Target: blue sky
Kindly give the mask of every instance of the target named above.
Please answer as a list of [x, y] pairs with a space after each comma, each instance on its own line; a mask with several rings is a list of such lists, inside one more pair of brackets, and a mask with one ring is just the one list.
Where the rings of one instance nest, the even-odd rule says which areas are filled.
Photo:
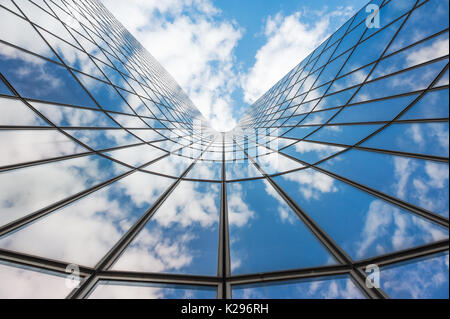
[[221, 130], [228, 130], [233, 128], [245, 109], [348, 19], [369, 1], [364, 0], [316, 1], [312, 0], [252, 1], [226, 0], [228, 1], [190, 0], [149, 1], [133, 0], [124, 2], [115, 0], [103, 0], [105, 5], [169, 72], [187, 93], [194, 103], [209, 120], [214, 128]]

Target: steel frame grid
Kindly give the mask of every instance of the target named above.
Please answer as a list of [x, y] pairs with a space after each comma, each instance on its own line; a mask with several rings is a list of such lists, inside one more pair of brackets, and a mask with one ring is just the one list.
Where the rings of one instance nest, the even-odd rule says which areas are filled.
[[[308, 227], [315, 230], [315, 235], [320, 237], [320, 241], [328, 247], [338, 259], [344, 262], [343, 266], [323, 267], [317, 267], [309, 269], [303, 269], [254, 274], [235, 276], [230, 275], [229, 245], [227, 216], [226, 183], [233, 182], [240, 180], [226, 181], [225, 158], [225, 138], [223, 135], [222, 140], [222, 163], [221, 194], [221, 208], [219, 246], [218, 277], [211, 277], [184, 275], [175, 275], [148, 273], [124, 272], [112, 271], [107, 269], [114, 261], [124, 251], [131, 240], [139, 231], [170, 193], [183, 178], [206, 150], [205, 148], [194, 162], [190, 165], [182, 175], [178, 177], [172, 185], [142, 217], [144, 221], [138, 222], [130, 230], [111, 250], [98, 264], [94, 269], [85, 267], [82, 267], [82, 274], [86, 277], [81, 289], [73, 291], [68, 297], [74, 298], [87, 296], [90, 290], [98, 280], [104, 280], [151, 282], [175, 283], [187, 285], [204, 285], [217, 286], [219, 298], [231, 298], [231, 285], [255, 283], [261, 283], [269, 281], [277, 281], [289, 279], [307, 278], [336, 275], [339, 274], [349, 274], [368, 297], [375, 298], [385, 298], [387, 297], [381, 290], [369, 291], [364, 286], [364, 274], [361, 268], [370, 263], [376, 262], [385, 265], [410, 260], [448, 251], [448, 240], [441, 241], [427, 245], [372, 258], [368, 260], [356, 262], [351, 261], [346, 255], [333, 241], [326, 233], [322, 231], [306, 213], [301, 210], [293, 200], [289, 199], [283, 190], [277, 186], [269, 176], [263, 172], [263, 178], [272, 182], [277, 191], [285, 197], [288, 204], [293, 206], [301, 219], [308, 222]], [[48, 259], [4, 250], [0, 248], [0, 260], [4, 260], [29, 266], [36, 266], [43, 269], [65, 273], [65, 268], [66, 264]], [[103, 150], [95, 150], [85, 146], [89, 152], [36, 161], [29, 163], [25, 163], [25, 166], [57, 161], [64, 159], [83, 156], [89, 154], [97, 154], [133, 169], [125, 174], [127, 175], [141, 168], [131, 166], [109, 157], [101, 153], [107, 150], [121, 149], [134, 146], [147, 144], [157, 147], [151, 143], [158, 141], [146, 142], [137, 137], [142, 143], [121, 146]], [[289, 71], [288, 76], [292, 73], [301, 72], [312, 62], [317, 63], [323, 52], [329, 49], [337, 43], [334, 49], [336, 50], [340, 43], [349, 32], [357, 27], [359, 24], [364, 23], [364, 20], [357, 25], [353, 27], [353, 21], [359, 13], [357, 13], [348, 21], [344, 25], [348, 23], [347, 31], [331, 45], [326, 42], [331, 40], [333, 35], [324, 42], [318, 48], [324, 47], [321, 52], [315, 55], [315, 51], [306, 58], [310, 60], [300, 69], [299, 67], [303, 62], [294, 68], [296, 72]], [[443, 162], [448, 162], [448, 158], [428, 156], [423, 154], [406, 153], [402, 152], [368, 148], [368, 150], [376, 152], [386, 152], [391, 154], [415, 157]], [[1, 78], [13, 92], [17, 98], [23, 102], [31, 109], [55, 128], [63, 133], [62, 128], [67, 129], [69, 128], [55, 125], [48, 120], [28, 103], [31, 99], [21, 97], [1, 74]], [[78, 81], [98, 107], [97, 111], [102, 111], [114, 121], [119, 127], [115, 129], [124, 129], [130, 134], [134, 136], [129, 130], [134, 128], [125, 128], [111, 117], [108, 113], [121, 113], [103, 109], [100, 105], [90, 94], [80, 81]], [[319, 70], [321, 71], [314, 81], [316, 81], [320, 78], [320, 74], [331, 61], [330, 60], [333, 55], [332, 53], [327, 62], [316, 69], [313, 65], [306, 77], [302, 79], [297, 78], [297, 82], [304, 80], [311, 74]], [[61, 64], [77, 79], [72, 71], [74, 69], [64, 63], [55, 50], [50, 46], [42, 35], [40, 35], [54, 53], [62, 62]], [[276, 92], [275, 87], [281, 87], [285, 83], [291, 81], [292, 77], [285, 76], [282, 81], [277, 82], [275, 86], [267, 91], [272, 93]], [[70, 32], [75, 32], [84, 37], [75, 30], [71, 31], [67, 25], [59, 19], [58, 15], [54, 13], [51, 7], [49, 7], [53, 14], [64, 26], [73, 37], [77, 41], [75, 36]], [[127, 77], [134, 78], [133, 71], [127, 75], [122, 73], [111, 61], [109, 61], [120, 74], [125, 82]], [[90, 28], [79, 22], [82, 28], [88, 29], [102, 39], [108, 47], [111, 43], [104, 40], [101, 33], [98, 34]], [[308, 90], [300, 95], [304, 95], [302, 102], [298, 104], [296, 110], [300, 107], [310, 91], [318, 88], [313, 85]], [[448, 121], [448, 117], [441, 119], [425, 119], [412, 122], [430, 122], [434, 121], [443, 122]], [[94, 57], [84, 50], [83, 46], [79, 46], [89, 57], [99, 70], [103, 73], [101, 68], [97, 64]], [[278, 92], [277, 96], [280, 100], [284, 91], [292, 90], [295, 84], [294, 82], [291, 86], [285, 87], [283, 92]], [[90, 33], [85, 30], [86, 34], [90, 36], [92, 42], [103, 52], [103, 47], [97, 44]], [[23, 163], [7, 167], [6, 170], [15, 169], [25, 167]], [[430, 85], [427, 89], [421, 91], [420, 98], [428, 92], [436, 89]], [[348, 49], [353, 52], [360, 43], [365, 33], [364, 33], [355, 45]], [[104, 73], [108, 85], [113, 87], [117, 92], [121, 96], [115, 85], [114, 85]], [[343, 145], [347, 146], [347, 150], [351, 148], [356, 148], [365, 149], [359, 146], [360, 142], [354, 145]], [[443, 75], [448, 68], [448, 64], [433, 82], [437, 82], [440, 76]], [[134, 88], [130, 85], [133, 94], [137, 95], [142, 100], [149, 99], [140, 95], [134, 91]], [[413, 8], [406, 13], [408, 17], [418, 6], [418, 0]], [[107, 11], [103, 7], [103, 13], [111, 17], [113, 22], [118, 23]], [[374, 64], [372, 71], [383, 57], [383, 53], [380, 58], [374, 62], [368, 64]], [[79, 9], [78, 13], [85, 15], [81, 5], [75, 4]], [[40, 34], [34, 23], [25, 17], [35, 30]], [[131, 109], [137, 118], [147, 118], [144, 116], [138, 115], [130, 105]], [[357, 85], [360, 88], [368, 82], [369, 74], [364, 82]], [[447, 29], [429, 37], [432, 38], [448, 31]], [[308, 142], [316, 143], [333, 144], [328, 142], [312, 141], [308, 140]], [[170, 155], [167, 154], [150, 162], [155, 162]], [[393, 123], [398, 123], [393, 120], [383, 123], [387, 126]], [[407, 48], [403, 48], [400, 50], [392, 53], [387, 56], [394, 55]], [[260, 170], [259, 165], [250, 157], [253, 164]], [[305, 163], [310, 167], [316, 168], [317, 163], [311, 164]], [[1, 127], [1, 129], [18, 129], [17, 127]], [[295, 115], [295, 110], [286, 120], [286, 122]], [[17, 47], [19, 49], [35, 55], [36, 54], [27, 50]], [[61, 1], [66, 5], [66, 9], [70, 11], [68, 4], [63, 0]], [[20, 129], [35, 129], [35, 127], [21, 127]], [[400, 31], [407, 19], [405, 19], [396, 34]], [[108, 184], [115, 181], [117, 177], [107, 181]], [[448, 219], [444, 219], [444, 223], [448, 229]], [[83, 145], [77, 138], [71, 138], [76, 142]], [[110, 48], [111, 52], [106, 52], [115, 54], [115, 48]], [[165, 138], [157, 141], [173, 140], [170, 138]], [[326, 92], [319, 99], [316, 106], [326, 94]], [[96, 15], [94, 12], [90, 17], [95, 19]], [[382, 6], [386, 5], [389, 1], [383, 1]], [[248, 178], [243, 180], [261, 179], [259, 178]], [[323, 123], [320, 127], [328, 125], [330, 123]], [[89, 1], [90, 4], [98, 4], [94, 1]], [[123, 64], [126, 69], [132, 66]], [[394, 76], [396, 74], [389, 74], [384, 77]], [[10, 233], [11, 229], [0, 234]], [[296, 97], [295, 95], [288, 104], [290, 104]], [[386, 27], [384, 27], [376, 32], [381, 32]], [[442, 60], [449, 57], [447, 56], [439, 58]], [[275, 114], [279, 111], [275, 111], [268, 115]], [[350, 53], [346, 61], [353, 55]], [[412, 69], [420, 67], [416, 65], [411, 68]], [[398, 73], [405, 72], [405, 69], [397, 72]], [[339, 107], [341, 111], [346, 105]], [[260, 112], [260, 116], [264, 116], [265, 113]], [[352, 123], [346, 123], [342, 125], [352, 125]], [[335, 81], [336, 77], [329, 82], [331, 83]], [[295, 127], [302, 126], [299, 122]], [[428, 0], [420, 4], [420, 6], [425, 4]], [[86, 127], [80, 127], [80, 129], [89, 129]], [[234, 140], [233, 141], [240, 147], [239, 143]], [[51, 0], [44, 1], [51, 1], [53, 5], [57, 5]], [[123, 61], [116, 56], [114, 57], [120, 61]], [[346, 62], [341, 65], [342, 70]], [[424, 38], [418, 42], [426, 41]], [[70, 107], [83, 107], [72, 105]], [[283, 174], [283, 173], [271, 175], [273, 176]], [[84, 18], [89, 21], [89, 16]], [[8, 45], [16, 46], [0, 41]], [[388, 44], [384, 52], [389, 48]], [[55, 61], [51, 60], [49, 61], [55, 64]], [[446, 84], [443, 88], [449, 88]], [[271, 100], [270, 96], [265, 100]], [[371, 122], [365, 122], [362, 124], [368, 124]], [[97, 184], [96, 189], [101, 188]], [[416, 43], [409, 45], [412, 46], [418, 44]], [[393, 42], [394, 36], [389, 44]], [[209, 146], [214, 142], [211, 140]], [[126, 43], [129, 40], [124, 38]], [[285, 100], [278, 105], [285, 103]], [[158, 103], [154, 104], [159, 108]], [[397, 17], [396, 21], [402, 17]], [[134, 65], [139, 68], [139, 64]], [[2, 95], [1, 97], [11, 97]], [[172, 151], [171, 155], [177, 151]], [[325, 86], [328, 82], [321, 85]], [[333, 94], [340, 93], [335, 91]], [[118, 49], [123, 46], [117, 46]], [[41, 56], [37, 55], [41, 58], [46, 58]], [[330, 84], [327, 90], [332, 86]], [[158, 93], [162, 96], [165, 94]], [[149, 165], [148, 163], [141, 166]], [[96, 25], [92, 25], [95, 29]], [[108, 58], [108, 54], [104, 55]], [[132, 79], [139, 83], [136, 79]], [[126, 99], [122, 97], [126, 103]], [[275, 108], [277, 104], [271, 108]], [[313, 110], [307, 114], [311, 114]], [[245, 154], [248, 155], [243, 148]], [[3, 10], [7, 9], [2, 7]], [[128, 113], [122, 113], [128, 115]]]

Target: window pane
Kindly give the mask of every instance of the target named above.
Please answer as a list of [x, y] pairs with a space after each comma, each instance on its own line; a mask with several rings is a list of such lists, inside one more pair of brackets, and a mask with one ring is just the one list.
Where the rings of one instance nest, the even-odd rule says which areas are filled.
[[449, 299], [449, 253], [443, 255], [433, 256], [424, 259], [414, 260], [408, 262], [381, 268], [380, 279], [381, 288], [392, 298], [411, 299]]
[[115, 123], [101, 111], [97, 111], [79, 108], [62, 106], [53, 104], [45, 103], [30, 102], [30, 104], [56, 125], [61, 126], [86, 127], [115, 127], [119, 126]]
[[0, 67], [4, 76], [21, 95], [28, 98], [41, 99], [58, 103], [62, 103], [92, 107], [97, 107], [94, 103], [66, 68], [0, 43]]
[[109, 129], [111, 130], [74, 130], [70, 129], [65, 131], [90, 147], [98, 150], [103, 149], [140, 143], [142, 142], [126, 131], [121, 129], [117, 130]]
[[361, 146], [407, 152], [411, 153], [433, 155], [445, 157], [448, 157], [449, 153], [449, 123], [416, 123], [414, 124], [392, 124], [368, 140], [361, 144]]
[[317, 162], [343, 150], [345, 148], [322, 144], [304, 141], [299, 141], [293, 145], [281, 151], [302, 161], [312, 164]]
[[[0, 7], [0, 39], [51, 59], [58, 61], [58, 60], [46, 43], [42, 39], [39, 35], [27, 21], [8, 11]], [[1, 54], [7, 56], [16, 52], [12, 48], [2, 44], [1, 49]]]
[[104, 154], [130, 165], [135, 166], [139, 166], [149, 162], [158, 158], [168, 153], [161, 150], [151, 146], [147, 145], [141, 145], [139, 146], [129, 147], [109, 152], [105, 152]]
[[97, 155], [93, 155], [24, 168], [4, 172], [0, 174], [0, 226], [5, 224], [82, 191], [113, 177], [125, 172], [127, 168]]
[[317, 240], [268, 182], [260, 180], [227, 184], [228, 215], [230, 238], [231, 270], [233, 274], [254, 273], [307, 267], [331, 264], [335, 263], [334, 259]]
[[138, 218], [142, 216], [145, 212], [168, 187], [173, 180], [146, 173], [136, 172], [53, 212], [33, 223], [13, 233], [5, 235], [0, 239], [0, 247], [7, 249], [88, 266], [94, 266], [113, 246]]
[[226, 167], [226, 179], [229, 180], [258, 177], [262, 177], [261, 173], [257, 169], [250, 160], [246, 159], [244, 160], [228, 161], [225, 163]]
[[348, 276], [341, 276], [337, 277], [327, 277], [307, 280], [289, 281], [250, 285], [234, 286], [232, 292], [233, 299], [361, 299], [365, 298], [361, 291], [359, 290]]
[[184, 178], [202, 179], [211, 180], [221, 180], [222, 170], [222, 162], [210, 161], [206, 161], [198, 160], [195, 165], [188, 173]]
[[0, 166], [20, 163], [73, 154], [81, 153], [87, 151], [86, 149], [56, 130], [4, 130], [0, 132], [0, 148], [2, 151], [2, 155], [0, 158]]
[[0, 98], [0, 125], [21, 126], [48, 126], [49, 124], [42, 119], [33, 111], [26, 105], [22, 101], [14, 99]]
[[216, 297], [216, 288], [190, 286], [174, 285], [147, 283], [132, 283], [122, 282], [102, 281], [96, 285], [93, 291], [89, 296], [90, 299], [172, 299], [212, 299]]
[[219, 234], [220, 184], [214, 183], [182, 181], [169, 196], [142, 230], [125, 251], [113, 267], [116, 270], [121, 270], [208, 275], [215, 276], [217, 272], [217, 259]]
[[340, 155], [335, 159], [324, 162], [320, 166], [342, 176], [363, 184], [431, 211], [448, 217], [448, 195], [449, 193], [448, 164], [436, 162], [377, 153], [353, 150], [350, 150]]
[[413, 214], [374, 197], [360, 190], [312, 169], [308, 169], [275, 177], [275, 181], [295, 200], [300, 207], [316, 221], [323, 230], [330, 234], [340, 247], [349, 254], [352, 259], [363, 259], [378, 255], [418, 246], [448, 238], [448, 230]]
[[66, 285], [66, 276], [56, 273], [43, 271], [36, 268], [26, 267], [20, 265], [2, 261], [0, 261], [0, 299], [43, 299], [64, 298], [71, 292], [72, 288]]
[[145, 167], [144, 169], [148, 171], [154, 172], [171, 176], [176, 177], [180, 176], [193, 162], [193, 160], [188, 158], [171, 154], [171, 155], [164, 158], [160, 160]]

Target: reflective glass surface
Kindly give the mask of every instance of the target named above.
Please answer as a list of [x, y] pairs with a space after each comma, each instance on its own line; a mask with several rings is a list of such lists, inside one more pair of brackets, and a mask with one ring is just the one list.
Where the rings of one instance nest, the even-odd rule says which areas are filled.
[[[227, 132], [216, 131], [162, 65], [117, 21], [99, 0], [47, 0], [0, 1], [0, 298], [217, 298], [363, 298], [367, 297], [416, 298], [448, 298], [449, 155], [448, 0], [412, 0], [370, 1], [379, 6], [380, 26], [371, 28], [366, 24], [368, 6], [362, 8], [324, 41], [245, 110], [235, 128]], [[380, 288], [373, 290], [355, 283], [366, 281], [366, 263], [381, 264]], [[66, 286], [66, 265], [83, 266], [85, 280], [75, 289]]]
[[48, 215], [36, 222], [14, 233], [4, 236], [0, 240], [0, 247], [69, 262], [90, 266], [94, 266], [101, 258], [116, 243], [129, 227], [134, 222], [145, 213], [159, 196], [170, 184], [171, 180], [163, 177], [140, 172], [136, 172], [81, 198], [77, 201], [71, 203]]
[[257, 180], [251, 181], [227, 184], [228, 213], [230, 233], [231, 270], [233, 274], [254, 273], [331, 264], [336, 263], [333, 259], [302, 223], [298, 217], [269, 183], [265, 181]]
[[422, 299], [426, 298], [435, 299], [449, 299], [449, 293], [448, 287], [449, 283], [449, 253], [442, 255], [433, 255], [427, 258], [417, 260], [413, 262], [403, 263], [397, 265], [384, 267], [380, 270], [382, 288], [394, 298], [407, 299]]
[[0, 261], [0, 299], [58, 299], [66, 297], [71, 292], [71, 287], [66, 285], [66, 276], [51, 272], [41, 270], [37, 268], [26, 267], [16, 264]]
[[112, 269], [123, 270], [192, 274], [215, 275], [217, 271], [217, 252], [219, 217], [220, 184], [214, 183], [204, 183], [182, 181], [170, 195], [116, 263]]
[[392, 252], [437, 241], [448, 238], [448, 230], [425, 220], [406, 211], [374, 197], [358, 189], [312, 169], [308, 169], [297, 172], [290, 173], [276, 177], [275, 180], [299, 205], [305, 211], [329, 234], [333, 237], [336, 242], [354, 259], [362, 259]]
[[190, 286], [146, 283], [134, 283], [105, 281], [101, 281], [89, 296], [90, 299], [211, 299], [216, 297], [216, 290], [213, 288]]
[[265, 284], [259, 284], [244, 286], [245, 285], [233, 287], [232, 296], [236, 299], [364, 299], [365, 297], [348, 276], [341, 277], [329, 278], [325, 277], [321, 279], [293, 281], [288, 281]]

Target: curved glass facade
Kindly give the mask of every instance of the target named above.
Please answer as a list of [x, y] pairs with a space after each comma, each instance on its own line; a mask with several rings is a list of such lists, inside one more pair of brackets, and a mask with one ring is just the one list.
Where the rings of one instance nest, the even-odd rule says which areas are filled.
[[44, 0], [32, 1], [0, 0], [0, 298], [448, 298], [449, 154], [448, 0], [378, 0], [380, 24], [377, 28], [366, 21], [368, 14], [365, 6], [262, 96], [246, 112], [235, 129], [229, 132], [215, 132], [175, 81], [99, 1]]

